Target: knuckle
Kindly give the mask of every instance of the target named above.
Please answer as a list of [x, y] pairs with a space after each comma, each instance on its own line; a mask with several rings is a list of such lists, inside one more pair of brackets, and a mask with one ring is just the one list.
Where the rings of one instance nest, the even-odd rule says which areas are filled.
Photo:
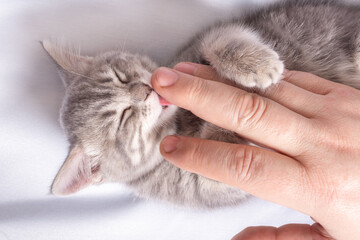
[[240, 132], [245, 126], [246, 128], [259, 126], [259, 125], [263, 120], [264, 116], [267, 111], [268, 106], [267, 102], [263, 98], [258, 95], [254, 94], [247, 94], [241, 95], [237, 94], [233, 99], [233, 110], [232, 112], [236, 115], [233, 118], [235, 122], [235, 126]]
[[288, 81], [292, 78], [296, 77], [299, 73], [298, 71], [290, 70], [289, 70], [284, 74], [283, 79], [284, 81]]
[[288, 99], [287, 88], [289, 84], [288, 82], [284, 81], [280, 81], [280, 82], [264, 90], [264, 94], [263, 95], [267, 97], [276, 96], [280, 99], [287, 101]]
[[196, 163], [197, 164], [195, 165], [202, 166], [205, 164], [207, 164], [203, 162], [207, 159], [206, 156], [206, 151], [204, 151], [204, 141], [202, 140], [200, 140], [196, 142], [192, 145], [192, 150], [189, 157], [190, 161], [188, 162], [192, 163]]
[[254, 173], [258, 173], [260, 169], [260, 163], [259, 159], [262, 158], [261, 153], [253, 148], [249, 147], [238, 148], [232, 152], [226, 162], [227, 164], [226, 168], [230, 170], [230, 176], [238, 183], [246, 183], [254, 179]]
[[206, 99], [208, 92], [208, 90], [206, 82], [204, 79], [197, 77], [195, 77], [191, 83], [186, 91], [186, 95], [189, 99], [191, 103], [199, 104], [204, 99]]
[[307, 72], [303, 72], [294, 70], [290, 70], [284, 75], [283, 80], [287, 81], [291, 81], [289, 80], [291, 79], [308, 78], [314, 76], [313, 74]]
[[319, 129], [315, 135], [316, 140], [324, 150], [328, 151], [332, 149], [333, 150], [337, 151], [338, 153], [345, 154], [349, 152], [351, 152], [356, 148], [356, 144], [353, 144], [351, 140], [350, 141], [349, 136], [351, 136], [351, 131], [353, 130], [349, 130], [344, 128], [339, 129], [331, 126], [332, 125], [323, 125], [323, 127]]
[[197, 68], [197, 73], [196, 75], [200, 77], [203, 77], [210, 80], [217, 80], [219, 78], [217, 72], [211, 67], [206, 65], [202, 65]]
[[355, 94], [354, 93], [354, 89], [350, 87], [346, 86], [342, 86], [340, 85], [335, 88], [331, 90], [328, 94], [323, 96], [322, 107], [323, 113], [327, 113], [331, 112], [335, 114], [335, 112], [351, 113], [356, 112], [360, 110], [359, 102]]

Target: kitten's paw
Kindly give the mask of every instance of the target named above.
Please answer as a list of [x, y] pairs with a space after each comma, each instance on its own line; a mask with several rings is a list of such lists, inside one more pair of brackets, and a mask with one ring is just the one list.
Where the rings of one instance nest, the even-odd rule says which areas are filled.
[[271, 85], [276, 83], [282, 78], [282, 74], [284, 70], [284, 65], [276, 52], [264, 45], [249, 44], [245, 46], [236, 42], [234, 43], [230, 43], [223, 49], [216, 51], [216, 54], [212, 55], [208, 54], [208, 59], [210, 63], [220, 75], [227, 79], [234, 81], [238, 86], [252, 87], [256, 87], [261, 89], [265, 89]]
[[269, 46], [263, 43], [260, 36], [253, 31], [253, 30], [237, 24], [232, 24], [228, 25], [221, 25], [212, 29], [203, 36], [199, 51], [204, 59], [223, 77], [232, 81], [241, 86], [249, 87], [266, 88], [280, 80], [284, 69], [284, 64], [279, 58], [278, 54]]
[[278, 59], [268, 59], [264, 65], [264, 63], [259, 66], [254, 66], [254, 70], [247, 73], [245, 72], [240, 72], [234, 75], [231, 79], [240, 85], [247, 87], [256, 87], [261, 89], [265, 89], [273, 84], [275, 84], [282, 78], [282, 74], [284, 70], [284, 65], [282, 61]]

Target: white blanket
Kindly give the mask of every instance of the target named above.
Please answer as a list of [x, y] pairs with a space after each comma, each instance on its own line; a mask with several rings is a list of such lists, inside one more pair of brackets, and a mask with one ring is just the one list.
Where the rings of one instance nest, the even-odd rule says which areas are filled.
[[49, 194], [49, 186], [67, 154], [68, 143], [59, 125], [58, 113], [64, 89], [55, 67], [38, 42], [43, 39], [64, 37], [68, 41], [82, 46], [82, 52], [89, 54], [117, 48], [121, 48], [136, 52], [147, 54], [160, 63], [164, 63], [171, 57], [175, 50], [199, 29], [217, 20], [236, 16], [253, 5], [263, 4], [262, 1], [185, 0], [181, 1], [159, 0], [88, 1], [84, 0], [75, 1], [65, 0], [43, 1], [37, 0], [29, 1], [14, 0], [0, 2], [0, 181], [0, 240], [6, 240], [101, 239], [229, 239], [244, 228], [253, 225], [270, 225], [277, 226], [288, 223], [312, 223], [308, 217], [289, 209], [254, 198], [236, 207], [205, 211], [196, 211], [177, 207], [161, 202], [140, 200], [134, 198], [130, 190], [119, 184], [112, 184], [91, 187], [73, 196], [62, 198], [57, 198]]

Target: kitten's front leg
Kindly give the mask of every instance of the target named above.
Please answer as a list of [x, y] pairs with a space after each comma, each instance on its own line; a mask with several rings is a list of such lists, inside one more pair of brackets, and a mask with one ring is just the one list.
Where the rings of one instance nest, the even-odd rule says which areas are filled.
[[235, 81], [235, 83], [246, 87], [256, 87], [264, 89], [277, 82], [281, 79], [281, 75], [284, 69], [284, 64], [279, 58], [278, 54], [268, 46], [261, 42], [260, 38], [253, 32], [249, 29], [235, 24], [233, 25], [216, 27], [204, 35], [201, 44], [200, 50], [204, 59], [209, 62], [211, 66], [215, 68], [220, 75], [228, 79]]

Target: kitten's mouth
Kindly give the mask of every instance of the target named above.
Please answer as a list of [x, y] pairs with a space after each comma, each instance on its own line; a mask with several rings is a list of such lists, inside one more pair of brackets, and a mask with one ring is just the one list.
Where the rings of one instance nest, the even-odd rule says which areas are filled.
[[170, 105], [172, 104], [158, 94], [159, 100], [159, 102], [162, 107], [162, 109], [165, 109]]

